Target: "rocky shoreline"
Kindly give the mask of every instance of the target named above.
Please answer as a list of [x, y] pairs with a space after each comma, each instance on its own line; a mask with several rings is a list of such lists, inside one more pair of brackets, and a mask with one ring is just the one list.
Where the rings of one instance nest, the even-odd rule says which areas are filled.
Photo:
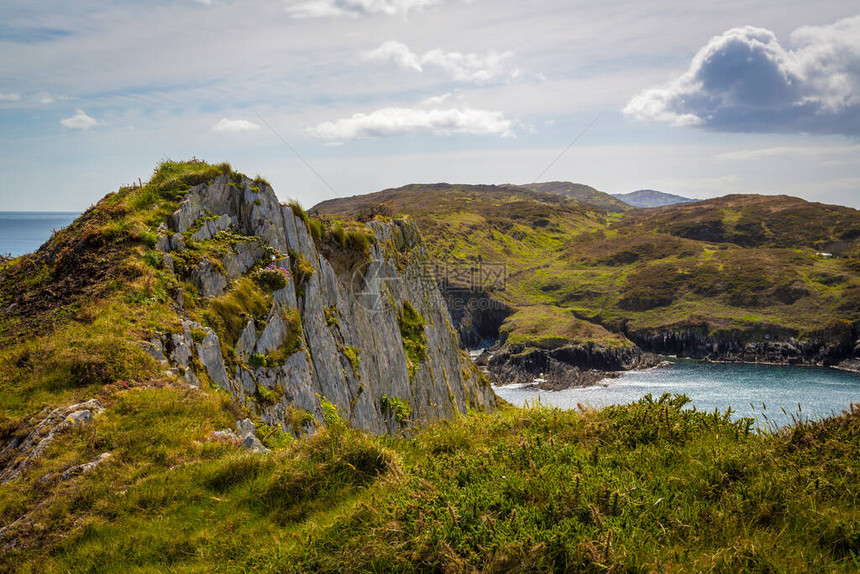
[[836, 336], [798, 339], [791, 335], [778, 338], [751, 341], [747, 340], [748, 335], [740, 331], [709, 333], [706, 327], [700, 326], [671, 331], [657, 332], [643, 331], [628, 333], [628, 338], [644, 351], [664, 355], [723, 362], [820, 366], [834, 366], [860, 358], [860, 334], [856, 327]]
[[516, 345], [505, 345], [493, 353], [487, 353], [478, 358], [477, 363], [485, 368], [491, 382], [497, 385], [529, 383], [538, 380], [536, 387], [542, 390], [563, 390], [569, 388], [593, 386], [608, 378], [614, 378], [624, 371], [654, 367], [660, 365], [664, 359], [657, 355], [643, 352], [635, 347], [607, 348], [592, 344], [565, 345], [554, 349], [540, 349]]
[[625, 371], [663, 366], [667, 357], [688, 358], [710, 362], [833, 367], [842, 370], [860, 373], [860, 341], [851, 336], [838, 342], [815, 340], [763, 341], [747, 342], [714, 338], [691, 332], [671, 332], [634, 337], [638, 346], [619, 348], [607, 348], [593, 344], [569, 345], [553, 349], [545, 349], [506, 344], [495, 350], [485, 350], [475, 361], [482, 367], [494, 385], [534, 383], [537, 389], [555, 391], [596, 385], [606, 379], [616, 378]]

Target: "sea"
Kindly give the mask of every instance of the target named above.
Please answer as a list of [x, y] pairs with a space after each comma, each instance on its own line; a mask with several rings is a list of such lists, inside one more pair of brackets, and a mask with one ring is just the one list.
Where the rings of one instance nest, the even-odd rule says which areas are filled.
[[757, 428], [773, 430], [800, 420], [815, 420], [838, 414], [850, 409], [851, 403], [860, 404], [860, 374], [830, 368], [753, 364], [712, 363], [689, 360], [675, 360], [671, 366], [623, 373], [619, 378], [607, 379], [597, 386], [556, 391], [539, 391], [531, 384], [494, 386], [496, 393], [505, 400], [518, 406], [539, 404], [569, 409], [631, 403], [650, 393], [654, 400], [665, 393], [686, 395], [692, 401], [687, 407], [709, 412], [716, 410], [722, 413], [731, 407], [733, 418], [748, 417], [755, 419]]
[[35, 251], [50, 238], [53, 231], [58, 230], [68, 225], [78, 217], [80, 213], [72, 212], [0, 212], [0, 255], [10, 255], [14, 257]]

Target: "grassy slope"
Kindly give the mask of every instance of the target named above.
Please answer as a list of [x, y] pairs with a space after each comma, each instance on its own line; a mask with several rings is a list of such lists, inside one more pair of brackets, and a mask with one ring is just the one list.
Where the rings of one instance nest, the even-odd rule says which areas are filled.
[[122, 380], [143, 380], [160, 377], [157, 363], [144, 353], [137, 341], [150, 339], [155, 333], [179, 330], [179, 317], [171, 305], [169, 293], [182, 286], [160, 267], [160, 255], [154, 250], [157, 227], [176, 209], [183, 190], [230, 170], [229, 165], [211, 166], [201, 162], [182, 164], [168, 162], [160, 166], [149, 183], [141, 188], [127, 187], [105, 197], [71, 225], [55, 234], [40, 251], [11, 260], [0, 272], [0, 305], [8, 310], [0, 316], [0, 361], [15, 368], [0, 369], [0, 411], [4, 428], [13, 428], [20, 417], [37, 412], [43, 407], [88, 398], [107, 384]]
[[[564, 211], [556, 200], [537, 194], [528, 196], [531, 203], [516, 227], [504, 228], [485, 215], [497, 199], [487, 200], [487, 188], [475, 186], [446, 187], [413, 186], [319, 205], [319, 210], [347, 214], [384, 202], [387, 210], [409, 212], [418, 222], [434, 256], [443, 260], [503, 262], [509, 267], [507, 291], [495, 294], [517, 310], [504, 328], [516, 341], [539, 343], [573, 334], [573, 340], [615, 344], [624, 339], [611, 333], [623, 330], [663, 330], [679, 326], [707, 324], [712, 330], [740, 330], [753, 337], [769, 334], [780, 337], [836, 334], [860, 319], [860, 213], [853, 209], [812, 203], [784, 196], [734, 196], [655, 209], [609, 214], [580, 204], [575, 214]], [[538, 225], [526, 215], [544, 209], [551, 224]], [[453, 203], [450, 189], [470, 192], [468, 201]], [[513, 196], [507, 200], [507, 219], [514, 220], [517, 204]], [[842, 257], [828, 261], [815, 255], [822, 250]], [[548, 325], [544, 336], [535, 333], [538, 324]]]
[[[242, 453], [235, 445], [207, 440], [210, 430], [228, 419], [218, 401], [205, 394], [170, 389], [123, 391], [98, 421], [60, 439], [51, 458], [24, 479], [0, 490], [3, 518], [17, 515], [34, 491], [44, 497], [28, 535], [0, 558], [0, 566], [43, 572], [76, 571], [268, 572], [489, 571], [774, 571], [849, 572], [860, 566], [860, 516], [856, 491], [860, 411], [813, 425], [800, 425], [780, 435], [749, 432], [747, 422], [729, 423], [725, 416], [678, 410], [684, 400], [671, 398], [590, 412], [506, 408], [499, 412], [433, 425], [412, 438], [374, 438], [343, 428], [331, 412], [327, 430], [265, 456]], [[89, 474], [55, 487], [39, 484], [37, 477], [80, 452], [95, 453], [112, 448], [115, 458]]]

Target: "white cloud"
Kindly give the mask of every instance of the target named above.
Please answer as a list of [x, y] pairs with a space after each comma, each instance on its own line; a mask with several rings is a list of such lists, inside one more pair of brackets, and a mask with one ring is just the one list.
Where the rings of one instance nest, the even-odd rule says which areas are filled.
[[444, 3], [447, 0], [286, 0], [287, 10], [292, 16], [299, 18], [344, 17], [356, 17], [380, 15], [392, 16], [397, 15], [405, 15], [414, 10], [420, 10]]
[[456, 80], [465, 82], [484, 83], [504, 77], [515, 78], [522, 72], [508, 63], [514, 56], [512, 51], [501, 52], [490, 51], [485, 54], [450, 52], [444, 52], [440, 48], [426, 53], [421, 60], [422, 64], [435, 66], [443, 70]]
[[234, 132], [251, 131], [260, 129], [260, 126], [249, 121], [240, 119], [232, 119], [223, 118], [211, 128], [213, 131], [222, 132]]
[[97, 125], [99, 124], [95, 119], [89, 116], [82, 110], [79, 108], [74, 116], [60, 120], [60, 123], [66, 128], [78, 130], [85, 130]]
[[362, 59], [366, 61], [380, 61], [384, 62], [391, 61], [404, 68], [411, 68], [421, 73], [422, 67], [416, 54], [410, 50], [408, 46], [395, 40], [387, 40], [374, 50], [369, 51], [362, 53]]
[[860, 15], [826, 26], [800, 28], [791, 35], [792, 49], [785, 49], [770, 30], [748, 26], [729, 30], [711, 39], [695, 56], [686, 72], [665, 86], [649, 89], [632, 98], [623, 112], [638, 119], [665, 121], [684, 126], [695, 125], [718, 130], [748, 132], [803, 132], [860, 135]]
[[438, 105], [447, 101], [451, 99], [452, 95], [451, 93], [446, 93], [438, 96], [433, 96], [426, 99], [422, 101], [422, 106], [433, 106]]
[[492, 135], [504, 137], [514, 137], [513, 122], [505, 117], [502, 112], [467, 108], [432, 109], [410, 108], [383, 108], [367, 114], [360, 113], [330, 122], [324, 122], [309, 130], [313, 135], [324, 139], [341, 140], [364, 139], [411, 135], [448, 136], [456, 134], [481, 135]]
[[423, 72], [425, 66], [435, 67], [458, 81], [482, 84], [502, 78], [514, 79], [521, 74], [521, 70], [510, 64], [514, 54], [510, 51], [502, 52], [490, 51], [484, 54], [452, 52], [445, 52], [440, 49], [430, 50], [420, 57], [405, 44], [395, 40], [387, 40], [375, 49], [362, 54], [362, 58], [367, 61], [393, 62], [401, 67]]
[[0, 101], [5, 101], [16, 102], [21, 100], [21, 93], [0, 93]]

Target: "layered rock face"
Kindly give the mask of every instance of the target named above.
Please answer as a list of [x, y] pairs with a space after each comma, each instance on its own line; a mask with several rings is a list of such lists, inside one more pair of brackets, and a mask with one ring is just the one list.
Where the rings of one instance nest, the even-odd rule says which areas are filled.
[[[322, 419], [325, 401], [334, 404], [351, 425], [376, 433], [396, 432], [419, 422], [450, 417], [469, 408], [490, 409], [495, 406], [495, 394], [461, 350], [444, 301], [429, 272], [429, 259], [416, 227], [410, 220], [373, 221], [363, 231], [370, 238], [367, 250], [351, 250], [314, 238], [306, 215], [280, 203], [269, 185], [246, 178], [222, 176], [190, 190], [163, 230], [157, 247], [165, 253], [165, 266], [194, 287], [202, 300], [201, 307], [237, 288], [235, 281], [266, 264], [291, 271], [289, 281], [271, 294], [271, 307], [265, 319], [248, 316], [238, 340], [224, 340], [226, 335], [188, 318], [181, 332], [169, 334], [151, 342], [150, 352], [178, 369], [192, 385], [203, 374], [239, 401], [252, 407], [262, 420], [301, 435]], [[221, 257], [188, 258], [197, 246], [221, 239]], [[404, 315], [418, 322], [417, 341], [411, 341], [404, 330]]]

